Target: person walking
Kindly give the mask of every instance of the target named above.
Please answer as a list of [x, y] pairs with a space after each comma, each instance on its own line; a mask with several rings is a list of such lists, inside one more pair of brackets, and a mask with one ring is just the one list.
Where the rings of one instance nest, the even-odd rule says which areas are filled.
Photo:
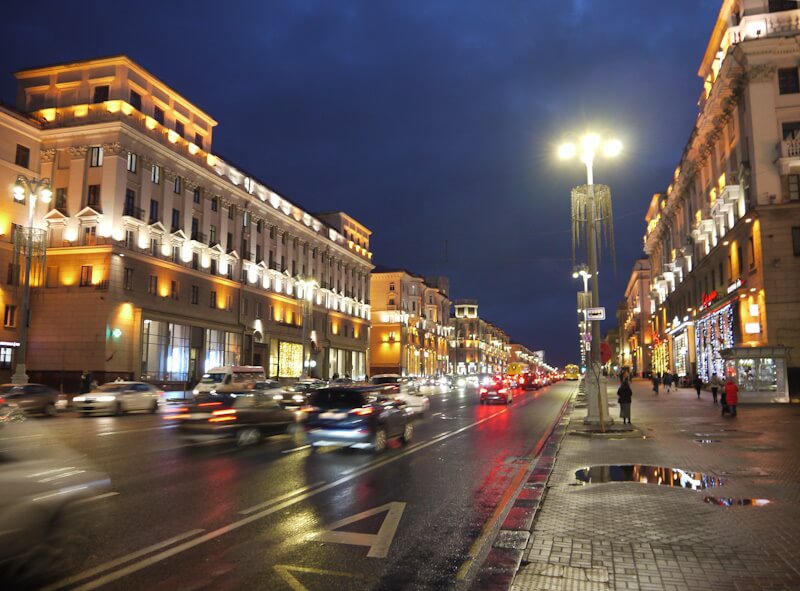
[[701, 390], [703, 385], [703, 382], [699, 375], [696, 375], [693, 381], [693, 385], [695, 389], [697, 394], [697, 398], [700, 399]]
[[657, 395], [658, 395], [659, 391], [660, 381], [660, 377], [658, 373], [656, 373], [652, 375], [653, 392]]
[[678, 390], [679, 386], [680, 379], [677, 373], [674, 373], [673, 376], [673, 384], [676, 391]]
[[84, 370], [81, 375], [79, 389], [79, 393], [84, 394], [91, 392], [92, 386], [92, 381], [93, 381], [91, 372], [88, 370]]
[[729, 376], [726, 382], [724, 390], [724, 403], [722, 411], [722, 416], [729, 412], [732, 418], [737, 416], [738, 393], [739, 389], [732, 376]]
[[672, 383], [672, 375], [669, 371], [664, 374], [663, 381], [666, 392], [670, 392], [670, 388]]
[[618, 401], [620, 408], [620, 417], [624, 424], [631, 424], [630, 416], [630, 412], [632, 396], [632, 391], [628, 380], [624, 380], [618, 390]]
[[710, 382], [711, 391], [714, 405], [718, 402], [718, 397], [719, 389], [721, 385], [721, 381], [716, 373], [713, 373]]

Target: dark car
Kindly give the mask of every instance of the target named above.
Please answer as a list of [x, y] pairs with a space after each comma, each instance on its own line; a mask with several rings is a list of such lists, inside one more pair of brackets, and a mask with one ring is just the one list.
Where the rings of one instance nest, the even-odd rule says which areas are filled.
[[318, 390], [310, 395], [309, 405], [302, 409], [306, 415], [305, 426], [307, 438], [313, 450], [317, 447], [326, 446], [354, 447], [372, 449], [377, 452], [384, 451], [390, 438], [400, 438], [403, 443], [407, 443], [411, 440], [413, 432], [410, 415], [404, 403], [387, 394], [379, 387], [331, 387]]
[[266, 435], [286, 432], [295, 421], [295, 412], [285, 409], [268, 391], [249, 390], [235, 392], [201, 393], [194, 398], [190, 404], [175, 409], [169, 414], [165, 415], [165, 420], [177, 422], [179, 434], [186, 439], [203, 440], [225, 438], [232, 438], [239, 447], [256, 443]]
[[31, 414], [43, 414], [47, 416], [54, 416], [58, 413], [56, 406], [59, 399], [59, 392], [48, 386], [34, 383], [29, 383], [25, 384], [5, 384], [0, 387], [0, 397], [5, 398], [7, 401], [15, 404], [26, 413]]
[[479, 392], [481, 404], [486, 404], [492, 402], [502, 402], [506, 404], [511, 404], [513, 400], [512, 390], [503, 379], [493, 378], [491, 381], [480, 387]]

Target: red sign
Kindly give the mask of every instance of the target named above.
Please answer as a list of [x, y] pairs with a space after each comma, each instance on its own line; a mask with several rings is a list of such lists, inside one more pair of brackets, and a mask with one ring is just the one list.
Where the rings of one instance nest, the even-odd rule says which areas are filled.
[[611, 359], [612, 355], [612, 351], [611, 346], [606, 342], [602, 342], [600, 348], [600, 355], [601, 363], [605, 364]]
[[718, 297], [718, 291], [714, 290], [707, 294], [702, 294], [702, 301], [701, 305], [699, 309], [703, 310], [710, 306]]

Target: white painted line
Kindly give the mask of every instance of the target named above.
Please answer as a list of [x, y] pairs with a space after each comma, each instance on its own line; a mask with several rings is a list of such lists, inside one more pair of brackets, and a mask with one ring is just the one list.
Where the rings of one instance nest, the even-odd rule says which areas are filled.
[[444, 437], [422, 443], [416, 449], [409, 449], [380, 461], [367, 466], [337, 480], [293, 497], [227, 525], [168, 549], [73, 589], [73, 591], [89, 591], [105, 585], [146, 568], [181, 553], [287, 508], [300, 502], [352, 480], [366, 473], [405, 457], [420, 450], [466, 431], [509, 411], [510, 410], [506, 408], [480, 420], [456, 430]]
[[440, 439], [446, 436], [452, 432], [453, 431], [446, 431], [442, 433], [441, 433], [433, 438], [432, 440], [435, 440]]
[[293, 453], [299, 451], [310, 448], [312, 446], [310, 445], [305, 445], [295, 448], [294, 448], [287, 450], [283, 450], [282, 453], [285, 454]]
[[157, 430], [162, 430], [173, 429], [177, 427], [177, 425], [166, 425], [164, 426], [155, 427], [149, 428], [133, 429], [114, 431], [109, 431], [97, 433], [97, 436], [107, 436], [112, 435], [132, 433], [152, 431]]
[[88, 503], [94, 501], [99, 500], [110, 497], [119, 495], [120, 493], [116, 491], [113, 491], [98, 495], [77, 501], [77, 503], [82, 504]]
[[433, 413], [431, 416], [433, 417], [442, 415], [444, 413], [440, 412], [436, 412], [438, 413]]
[[[386, 558], [406, 505], [406, 502], [391, 502], [381, 506], [361, 512], [357, 514], [337, 521], [328, 525], [326, 530], [314, 535], [311, 539], [325, 542], [366, 546], [370, 548], [367, 557], [380, 558]], [[377, 534], [370, 534], [347, 531], [335, 531], [342, 527], [383, 512], [387, 513], [382, 522]]]
[[240, 514], [246, 515], [265, 508], [269, 506], [293, 497], [314, 488], [325, 484], [325, 481], [321, 481], [310, 485], [296, 489], [280, 496], [243, 510], [239, 511]]
[[195, 529], [175, 536], [157, 544], [150, 546], [87, 570], [75, 575], [52, 584], [39, 590], [42, 591], [54, 591], [68, 586], [76, 582], [83, 580], [114, 568], [120, 565], [163, 548], [200, 533], [206, 530], [202, 529]]

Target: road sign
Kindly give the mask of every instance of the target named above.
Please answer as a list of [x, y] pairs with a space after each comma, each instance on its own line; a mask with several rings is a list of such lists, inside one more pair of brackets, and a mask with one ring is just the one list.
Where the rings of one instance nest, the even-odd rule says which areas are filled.
[[594, 321], [605, 320], [605, 307], [597, 307], [595, 308], [587, 308], [586, 311], [588, 320]]

